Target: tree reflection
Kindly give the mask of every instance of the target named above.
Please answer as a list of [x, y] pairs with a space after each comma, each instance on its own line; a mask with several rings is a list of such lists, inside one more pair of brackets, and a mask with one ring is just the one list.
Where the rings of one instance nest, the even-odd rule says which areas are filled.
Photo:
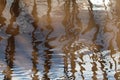
[[36, 0], [34, 0], [34, 4], [32, 13], [34, 20], [33, 24], [32, 22], [34, 29], [32, 33], [32, 43], [33, 47], [32, 58], [33, 67], [32, 68], [33, 75], [32, 80], [39, 80], [38, 76], [39, 78], [38, 74], [37, 76], [38, 68], [37, 70], [38, 58], [38, 50], [37, 45], [41, 44], [39, 43], [41, 42], [36, 42], [37, 38], [36, 40], [35, 33], [36, 32], [38, 25], [37, 26], [38, 22], [37, 9]]
[[[68, 40], [65, 46], [63, 46], [63, 50], [65, 54], [64, 59], [64, 63], [65, 73], [68, 77], [68, 78], [73, 80], [75, 79], [75, 75], [76, 69], [75, 71], [76, 64], [75, 59], [76, 61], [76, 55], [75, 57], [74, 50], [75, 52], [77, 48], [72, 48], [71, 45], [76, 40], [79, 38], [79, 34], [82, 27], [81, 24], [81, 22], [78, 16], [79, 11], [78, 8], [79, 8], [76, 2], [76, 0], [71, 0], [73, 1], [69, 0], [66, 0], [65, 5], [64, 3], [65, 15], [63, 22], [64, 28], [65, 26], [66, 36], [65, 34], [66, 40]], [[72, 73], [72, 75], [68, 75], [69, 69], [70, 69], [70, 73]], [[70, 68], [69, 67], [70, 64]]]
[[4, 21], [5, 23], [5, 19], [6, 18], [2, 17], [2, 13], [6, 5], [6, 0], [0, 0], [0, 27], [1, 27], [5, 24]]
[[48, 24], [46, 24], [48, 25], [44, 27], [47, 27], [45, 28], [49, 30], [45, 37], [45, 41], [44, 44], [46, 48], [49, 48], [46, 50], [44, 50], [45, 54], [44, 55], [45, 59], [44, 64], [44, 72], [43, 79], [50, 80], [49, 76], [48, 75], [49, 71], [51, 67], [51, 60], [50, 60], [52, 56], [52, 54], [53, 52], [49, 50], [53, 47], [49, 45], [49, 43], [51, 40], [50, 41], [49, 36], [53, 30], [52, 26], [51, 25], [51, 19], [50, 15], [51, 9], [51, 0], [47, 0], [48, 8], [47, 14], [47, 18], [46, 19]]
[[15, 26], [14, 23], [16, 20], [16, 18], [19, 14], [19, 0], [14, 0], [11, 7], [10, 12], [11, 10], [11, 19], [10, 23], [7, 28], [6, 31], [6, 33], [11, 35], [8, 39], [8, 43], [6, 49], [6, 54], [5, 52], [6, 59], [5, 57], [7, 65], [7, 69], [3, 72], [5, 72], [5, 75], [4, 80], [11, 80], [12, 78], [11, 73], [12, 75], [13, 70], [12, 69], [14, 65], [14, 61], [15, 49], [15, 37], [18, 33], [19, 35], [19, 30], [18, 26]]
[[[23, 31], [22, 35], [27, 34], [23, 32], [29, 29], [33, 30], [32, 32], [28, 32], [27, 36], [21, 38], [30, 37], [31, 41], [30, 45], [32, 45], [32, 50], [33, 50], [31, 54], [32, 55], [31, 59], [32, 65], [32, 74], [31, 76], [32, 80], [38, 80], [42, 76], [42, 80], [50, 80], [52, 76], [53, 77], [56, 78], [56, 72], [51, 71], [55, 71], [57, 62], [56, 64], [54, 61], [59, 61], [58, 58], [54, 57], [56, 55], [60, 57], [63, 56], [64, 61], [59, 62], [61, 63], [57, 66], [61, 71], [61, 66], [63, 67], [64, 65], [64, 74], [68, 80], [83, 79], [91, 79], [95, 80], [100, 79], [106, 80], [112, 77], [113, 79], [113, 77], [118, 80], [120, 76], [119, 69], [120, 61], [120, 57], [119, 53], [120, 49], [120, 35], [119, 37], [120, 31], [119, 27], [120, 25], [120, 18], [119, 20], [120, 14], [119, 16], [120, 11], [119, 7], [120, 1], [118, 0], [114, 0], [116, 1], [108, 0], [112, 2], [109, 3], [109, 5], [106, 5], [104, 0], [103, 1], [102, 9], [97, 10], [93, 10], [97, 7], [101, 7], [99, 5], [95, 6], [91, 1], [93, 0], [86, 0], [88, 5], [84, 7], [88, 7], [84, 9], [83, 10], [84, 4], [84, 0], [56, 0], [54, 5], [54, 0], [32, 0], [30, 4], [28, 3], [30, 7], [27, 8], [25, 3], [25, 7], [20, 7], [24, 10], [23, 8], [27, 9], [32, 7], [31, 6], [32, 3], [33, 5], [32, 14], [28, 14], [28, 16], [32, 16], [33, 18], [33, 22], [29, 21], [29, 17], [26, 17], [26, 13], [21, 12], [20, 17], [19, 15], [20, 11], [21, 11], [19, 5], [20, 0], [13, 0], [12, 5], [10, 8], [11, 17], [10, 22], [8, 26], [6, 25], [5, 27], [6, 33], [8, 37], [7, 41], [7, 45], [5, 51], [5, 57], [7, 66], [6, 70], [2, 71], [5, 73], [4, 80], [11, 80], [12, 78], [13, 71], [14, 67], [15, 53], [16, 46], [15, 41], [16, 36], [19, 34], [19, 27], [16, 20], [20, 21], [23, 23], [20, 23], [20, 27], [21, 33], [23, 29]], [[4, 24], [5, 20], [2, 16], [3, 15], [3, 11], [6, 4], [6, 0], [0, 0], [0, 26]], [[59, 13], [59, 8], [54, 8], [55, 5], [56, 7], [56, 3], [58, 3], [61, 9], [61, 7], [61, 3], [65, 5], [62, 8], [63, 10], [64, 8], [64, 13]], [[40, 7], [41, 14], [39, 14], [39, 10], [38, 6], [43, 7], [42, 11]], [[25, 19], [21, 17], [23, 16], [28, 20], [23, 21], [21, 21]], [[62, 17], [60, 16], [64, 16], [62, 22], [60, 22]], [[60, 29], [61, 29], [58, 33], [56, 31]], [[43, 9], [46, 7], [47, 11]], [[30, 48], [26, 48], [28, 49], [31, 50], [31, 46]], [[51, 45], [55, 45], [55, 49], [53, 46]], [[21, 19], [19, 20], [18, 15]], [[31, 24], [32, 26], [34, 28], [31, 28]], [[23, 57], [29, 57], [27, 56], [23, 55], [25, 56]], [[39, 76], [39, 73], [43, 73], [41, 74]], [[56, 23], [60, 23], [61, 24], [56, 24]], [[98, 0], [95, 0], [92, 2], [96, 1]], [[55, 18], [59, 18], [59, 20], [57, 19]], [[60, 77], [62, 73], [60, 73]], [[78, 3], [81, 2], [81, 4]], [[103, 8], [104, 6], [105, 10]], [[65, 1], [64, 3], [62, 2]], [[9, 18], [8, 21], [9, 23]], [[40, 23], [41, 25], [38, 24]], [[60, 33], [63, 32], [62, 34]], [[28, 44], [29, 46], [29, 41]], [[38, 60], [40, 59], [41, 61]], [[38, 69], [40, 68], [41, 70]], [[53, 74], [51, 75], [48, 74]]]
[[4, 70], [5, 74], [4, 80], [11, 80], [11, 75], [13, 71], [10, 69], [13, 68], [14, 61], [14, 57], [15, 53], [14, 55], [15, 51], [15, 45], [14, 36], [11, 36], [8, 40], [8, 44], [6, 50], [6, 54], [5, 52], [6, 57], [5, 60], [6, 58], [7, 67], [5, 71]]

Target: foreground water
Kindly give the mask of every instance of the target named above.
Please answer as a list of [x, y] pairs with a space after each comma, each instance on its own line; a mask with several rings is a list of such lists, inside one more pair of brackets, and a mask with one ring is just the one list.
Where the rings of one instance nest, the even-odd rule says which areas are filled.
[[0, 80], [120, 80], [120, 23], [120, 1], [118, 0], [0, 0]]

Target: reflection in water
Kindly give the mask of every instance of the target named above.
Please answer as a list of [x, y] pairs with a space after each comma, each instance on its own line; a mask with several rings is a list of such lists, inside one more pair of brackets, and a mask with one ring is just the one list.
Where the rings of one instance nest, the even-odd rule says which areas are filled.
[[0, 0], [0, 26], [1, 28], [4, 24], [5, 18], [2, 16], [3, 12], [4, 9], [6, 4], [6, 0]]
[[44, 72], [43, 79], [47, 80], [51, 80], [50, 79], [48, 75], [49, 71], [51, 67], [51, 60], [50, 60], [52, 56], [51, 56], [53, 52], [48, 50], [52, 49], [51, 48], [51, 46], [49, 44], [49, 39], [48, 38], [52, 31], [51, 20], [50, 14], [51, 10], [51, 0], [47, 0], [48, 7], [47, 16], [47, 24], [48, 22], [47, 26], [44, 26], [49, 30], [45, 37], [46, 42], [45, 40], [44, 45], [46, 46], [44, 47], [49, 48], [44, 51], [45, 53], [44, 58], [45, 56], [44, 67]]
[[13, 65], [14, 67], [14, 62], [15, 48], [15, 38], [14, 38], [18, 33], [19, 35], [19, 28], [16, 26], [14, 26], [14, 21], [15, 23], [16, 18], [19, 14], [19, 7], [18, 3], [19, 5], [19, 0], [14, 0], [13, 2], [10, 10], [11, 14], [11, 18], [10, 23], [7, 28], [6, 31], [6, 33], [11, 35], [8, 39], [8, 44], [7, 42], [8, 45], [6, 47], [6, 54], [5, 52], [6, 57], [5, 60], [6, 58], [7, 68], [5, 71], [5, 75], [4, 80], [12, 80], [12, 76], [11, 75], [13, 71], [12, 72]]
[[32, 80], [39, 80], [38, 77], [37, 73], [38, 71], [37, 67], [38, 61], [38, 52], [37, 45], [39, 45], [39, 42], [36, 42], [35, 34], [36, 28], [37, 30], [37, 25], [38, 21], [37, 18], [38, 20], [36, 9], [37, 9], [36, 0], [34, 0], [34, 4], [32, 14], [34, 18], [34, 24], [33, 22], [34, 29], [32, 33], [32, 40], [33, 50], [32, 54], [33, 58], [32, 57], [33, 69], [32, 67], [33, 76]]
[[[0, 49], [0, 52], [4, 52], [4, 55], [0, 55], [0, 58], [4, 56], [5, 60], [0, 59], [0, 68], [2, 68], [0, 71], [0, 78], [4, 78], [4, 80], [120, 80], [120, 41], [119, 32], [120, 34], [119, 25], [120, 21], [119, 16], [120, 11], [119, 8], [120, 1], [116, 0], [112, 1], [113, 0], [29, 0], [31, 1], [23, 0], [0, 0], [0, 46], [3, 50]], [[5, 62], [7, 64], [1, 64]]]
[[15, 51], [15, 45], [14, 36], [11, 36], [8, 40], [8, 44], [6, 49], [6, 53], [4, 54], [6, 54], [6, 58], [4, 59], [6, 59], [7, 67], [5, 71], [4, 70], [5, 74], [4, 80], [11, 80], [12, 78], [11, 79], [12, 75], [11, 77], [12, 72], [11, 68], [12, 70], [14, 62], [14, 57], [15, 53], [14, 55]]
[[[64, 63], [65, 69], [66, 72], [71, 72], [73, 74], [69, 75], [67, 74], [69, 73], [67, 73], [66, 74], [69, 79], [73, 79], [74, 80], [75, 78], [75, 71], [76, 73], [75, 66], [76, 66], [75, 61], [76, 58], [75, 57], [74, 50], [77, 48], [72, 49], [71, 46], [72, 42], [73, 44], [74, 42], [78, 36], [79, 33], [81, 28], [81, 23], [79, 18], [78, 17], [78, 11], [79, 13], [78, 8], [78, 6], [76, 2], [76, 0], [72, 0], [74, 1], [66, 1], [64, 7], [65, 5], [65, 17], [63, 21], [63, 24], [65, 28], [66, 33], [65, 37], [66, 35], [66, 40], [68, 40], [67, 44], [63, 47], [65, 47], [64, 50], [65, 56], [64, 60], [65, 64]], [[70, 64], [70, 69], [69, 67]]]

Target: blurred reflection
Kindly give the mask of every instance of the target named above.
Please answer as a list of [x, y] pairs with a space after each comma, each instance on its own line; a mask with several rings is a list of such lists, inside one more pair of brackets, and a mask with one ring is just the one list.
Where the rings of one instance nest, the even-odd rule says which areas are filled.
[[6, 5], [6, 0], [0, 0], [0, 27], [2, 27], [5, 23], [4, 24], [5, 18], [2, 16], [3, 12], [3, 11]]
[[[120, 23], [119, 15], [120, 11], [119, 7], [120, 1], [118, 0], [88, 0], [40, 0], [24, 0], [20, 2], [20, 0], [0, 0], [0, 27], [2, 26], [6, 32], [0, 30], [0, 36], [1, 43], [7, 45], [5, 50], [5, 58], [7, 66], [5, 71], [3, 71], [4, 75], [4, 80], [10, 80], [15, 77], [20, 77], [22, 80], [23, 76], [20, 74], [24, 71], [23, 75], [28, 75], [30, 79], [35, 80], [43, 79], [44, 80], [50, 80], [56, 78], [58, 79], [58, 76], [64, 80], [116, 80], [120, 80], [120, 35], [119, 37], [120, 31], [119, 27]], [[25, 66], [20, 64], [14, 69], [14, 65], [19, 64], [21, 59], [26, 60], [27, 63]], [[33, 67], [28, 70], [19, 71], [18, 66], [19, 68], [23, 67], [26, 68], [27, 64], [27, 67]], [[3, 36], [7, 34], [7, 38]], [[31, 59], [28, 57], [32, 55]], [[5, 16], [10, 13], [11, 15]], [[15, 54], [16, 52], [21, 54]], [[7, 20], [5, 21], [4, 16]], [[8, 9], [10, 5], [10, 10]], [[4, 26], [4, 21], [6, 26]], [[29, 63], [29, 58], [31, 61]], [[55, 74], [60, 72], [60, 74]], [[19, 39], [23, 41], [19, 41]]]
[[6, 50], [6, 54], [5, 52], [6, 57], [5, 60], [6, 58], [7, 67], [5, 71], [4, 70], [5, 75], [4, 80], [11, 80], [12, 78], [11, 74], [12, 74], [13, 71], [10, 69], [12, 69], [14, 65], [13, 66], [14, 62], [15, 48], [15, 43], [14, 36], [11, 36], [8, 40], [8, 44]]
[[[77, 48], [72, 48], [71, 45], [76, 40], [79, 38], [79, 34], [82, 26], [81, 27], [81, 22], [79, 18], [78, 17], [78, 12], [79, 14], [78, 8], [78, 4], [77, 6], [76, 0], [71, 0], [73, 1], [69, 0], [66, 0], [65, 5], [64, 3], [65, 15], [63, 22], [64, 28], [65, 26], [66, 35], [65, 35], [67, 42], [65, 46], [63, 48], [64, 54], [65, 52], [64, 61], [65, 73], [68, 77], [69, 79], [74, 80], [75, 80], [75, 72], [76, 72], [75, 68], [76, 66], [75, 61], [76, 57], [74, 53], [74, 50], [75, 52]], [[72, 73], [73, 74], [69, 75], [68, 74], [69, 70], [71, 74]]]
[[97, 80], [97, 75], [96, 71], [99, 69], [97, 69], [97, 65], [94, 61], [92, 64], [93, 65], [92, 69], [93, 73], [93, 78], [92, 76], [93, 80]]
[[45, 37], [45, 41], [44, 44], [47, 49], [47, 50], [44, 50], [45, 54], [44, 55], [45, 59], [44, 64], [44, 72], [43, 79], [47, 80], [51, 80], [50, 79], [48, 75], [49, 71], [51, 67], [51, 63], [52, 53], [54, 52], [50, 51], [49, 52], [50, 48], [51, 50], [52, 48], [49, 44], [50, 41], [49, 36], [53, 30], [51, 24], [51, 19], [50, 15], [51, 9], [51, 0], [47, 0], [48, 8], [46, 22], [47, 20], [47, 26], [45, 26], [47, 30], [48, 29], [49, 30], [46, 35]]
[[[87, 25], [88, 25], [86, 29], [85, 31], [84, 29], [84, 33], [87, 33], [93, 31], [91, 30], [95, 30], [92, 32], [95, 33], [91, 35], [93, 35], [92, 39], [91, 39], [93, 43], [96, 43], [97, 51], [98, 53], [100, 51], [102, 47], [101, 42], [97, 42], [98, 34], [99, 36], [100, 32], [99, 29], [100, 31], [100, 26], [97, 24], [94, 16], [95, 16], [94, 13], [93, 6], [93, 2], [92, 4], [91, 0], [88, 0], [89, 6], [91, 7], [88, 8], [89, 14], [89, 21]], [[102, 38], [102, 37], [101, 36], [101, 38]], [[95, 50], [95, 52], [96, 52], [96, 51]]]
[[38, 76], [39, 78], [38, 74], [37, 76], [38, 68], [37, 70], [38, 58], [38, 50], [37, 45], [39, 45], [39, 42], [36, 42], [37, 39], [35, 37], [35, 33], [38, 26], [37, 27], [38, 20], [37, 13], [37, 9], [36, 0], [34, 0], [34, 4], [32, 14], [34, 18], [34, 22], [33, 25], [34, 29], [32, 33], [32, 43], [33, 47], [32, 58], [33, 67], [32, 68], [33, 75], [32, 80], [39, 80]]
[[[118, 29], [115, 29], [116, 34], [113, 35], [117, 35], [116, 38], [117, 43], [115, 44], [119, 47], [118, 48], [120, 52], [120, 35], [119, 37], [120, 31], [120, 26], [119, 28], [120, 24], [120, 14], [119, 16], [120, 12], [120, 7], [119, 9], [120, 5], [119, 6], [120, 2], [119, 0], [116, 0], [116, 4], [115, 8], [116, 10], [116, 14], [115, 18], [116, 20], [115, 20], [117, 28]], [[116, 18], [117, 16], [117, 19]]]
[[14, 36], [17, 34], [19, 34], [19, 29], [16, 22], [16, 18], [18, 17], [20, 11], [19, 8], [20, 10], [19, 5], [19, 0], [14, 0], [11, 6], [10, 12], [11, 14], [10, 24], [8, 26], [6, 32], [8, 34], [10, 34]]
[[11, 7], [10, 11], [12, 16], [11, 19], [10, 23], [7, 28], [6, 31], [6, 33], [11, 35], [8, 39], [8, 41], [6, 49], [6, 54], [5, 52], [6, 57], [5, 60], [6, 58], [7, 68], [4, 72], [5, 72], [5, 75], [4, 80], [12, 80], [12, 76], [11, 75], [13, 71], [12, 69], [14, 65], [14, 61], [15, 49], [15, 37], [18, 33], [19, 35], [19, 30], [18, 26], [15, 26], [14, 23], [16, 20], [16, 18], [19, 14], [19, 0], [14, 0]]

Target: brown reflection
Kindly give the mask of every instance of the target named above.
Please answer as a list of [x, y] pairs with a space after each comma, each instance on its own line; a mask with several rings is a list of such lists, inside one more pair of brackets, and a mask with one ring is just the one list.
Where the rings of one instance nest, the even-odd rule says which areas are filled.
[[[116, 40], [118, 48], [118, 51], [120, 51], [120, 22], [119, 24], [120, 20], [120, 7], [119, 3], [120, 5], [120, 0], [115, 0], [116, 2], [115, 8], [116, 10], [116, 15], [114, 16], [117, 16], [117, 20], [114, 22], [116, 22], [117, 30], [119, 31], [115, 31], [117, 36], [116, 35]], [[119, 80], [120, 78], [120, 68], [117, 67], [120, 66], [120, 56], [118, 54], [117, 58], [119, 59], [116, 60], [112, 57], [114, 60], [116, 65], [115, 66], [115, 70], [116, 72], [114, 76], [116, 80]], [[119, 56], [119, 57], [118, 58], [118, 56]]]
[[85, 76], [84, 78], [83, 72], [85, 71], [85, 69], [82, 65], [84, 64], [81, 62], [79, 62], [81, 75], [82, 79], [84, 80]]
[[52, 33], [53, 29], [51, 25], [51, 20], [50, 13], [52, 8], [51, 5], [51, 0], [47, 0], [48, 7], [47, 16], [47, 24], [48, 22], [47, 26], [45, 26], [49, 31], [48, 30], [46, 37], [45, 35], [45, 39], [46, 41], [44, 43], [45, 47], [49, 49], [43, 51], [45, 52], [44, 58], [45, 56], [44, 67], [44, 72], [43, 79], [47, 80], [51, 80], [50, 79], [48, 75], [49, 71], [51, 67], [51, 60], [50, 59], [52, 58], [52, 54], [53, 52], [49, 50], [52, 49], [52, 46], [49, 45], [49, 43], [51, 40], [52, 39], [48, 38], [51, 33]]
[[[78, 3], [77, 5], [76, 0], [71, 0], [73, 1], [69, 0], [66, 0], [65, 5], [64, 3], [65, 16], [63, 20], [63, 26], [64, 24], [66, 35], [65, 33], [66, 40], [67, 42], [65, 46], [63, 46], [63, 50], [65, 54], [64, 59], [64, 65], [65, 75], [70, 79], [75, 80], [75, 75], [76, 71], [75, 67], [76, 69], [76, 64], [75, 59], [76, 61], [76, 55], [74, 53], [77, 49], [76, 47], [72, 48], [71, 45], [76, 40], [79, 38], [79, 34], [82, 27], [81, 24], [81, 19], [80, 21], [78, 14], [79, 12], [78, 7]], [[68, 74], [69, 70], [71, 74], [72, 73], [73, 74], [69, 75]], [[70, 67], [67, 66], [70, 65]]]
[[11, 14], [10, 24], [8, 26], [6, 32], [8, 34], [10, 34], [14, 36], [19, 33], [19, 29], [16, 23], [15, 24], [16, 19], [18, 16], [20, 11], [18, 10], [20, 10], [19, 5], [19, 0], [14, 0], [11, 6], [10, 12]]
[[116, 16], [118, 17], [116, 21], [116, 23], [118, 27], [117, 29], [119, 30], [116, 35], [117, 35], [116, 42], [117, 40], [117, 45], [119, 49], [120, 52], [120, 34], [119, 36], [120, 32], [120, 22], [119, 24], [120, 20], [120, 4], [119, 6], [120, 2], [119, 0], [116, 0], [116, 8], [115, 6], [116, 10]]
[[32, 58], [33, 67], [32, 68], [33, 75], [32, 80], [39, 80], [39, 76], [37, 75], [38, 69], [37, 70], [38, 58], [38, 50], [37, 45], [41, 44], [35, 40], [37, 40], [35, 36], [35, 33], [38, 26], [37, 25], [38, 21], [37, 10], [36, 0], [34, 0], [34, 4], [32, 13], [34, 20], [34, 21], [33, 25], [34, 29], [32, 33], [32, 43], [33, 47]]
[[5, 60], [6, 58], [7, 67], [5, 71], [4, 70], [5, 74], [4, 80], [11, 80], [11, 75], [13, 71], [11, 70], [13, 67], [14, 61], [14, 57], [15, 53], [14, 55], [15, 51], [15, 43], [14, 36], [11, 36], [8, 40], [8, 44], [6, 49], [6, 53], [5, 54], [6, 56]]
[[[92, 35], [93, 35], [91, 42], [95, 43], [98, 47], [96, 48], [98, 49], [94, 54], [93, 52], [91, 59], [95, 62], [90, 62], [92, 65], [92, 69], [91, 71], [93, 72], [92, 77], [93, 80], [97, 80], [99, 76], [97, 73], [99, 71], [98, 67], [103, 72], [99, 75], [103, 75], [103, 80], [108, 80], [109, 76], [109, 74], [106, 69], [106, 66], [110, 68], [110, 70], [113, 70], [112, 67], [115, 67], [115, 72], [116, 72], [114, 76], [115, 79], [118, 80], [120, 79], [120, 74], [118, 66], [119, 66], [118, 62], [119, 60], [112, 56], [117, 53], [113, 50], [117, 48], [118, 51], [120, 51], [120, 35], [119, 37], [120, 31], [119, 27], [120, 25], [119, 21], [120, 14], [119, 16], [120, 11], [119, 6], [120, 8], [120, 2], [119, 0], [115, 0], [116, 2], [114, 10], [108, 13], [105, 22], [105, 26], [104, 24], [101, 26], [102, 23], [97, 23], [95, 15], [96, 14], [94, 10], [93, 9], [93, 5], [90, 0], [88, 0], [88, 2], [90, 6], [87, 11], [89, 15], [89, 20], [87, 26], [87, 28], [83, 28], [81, 20], [79, 17], [80, 15], [79, 16], [80, 11], [82, 12], [76, 2], [78, 0], [65, 0], [64, 9], [65, 15], [63, 21], [63, 25], [66, 33], [65, 33], [63, 42], [61, 41], [62, 46], [63, 44], [63, 51], [65, 55], [64, 58], [64, 72], [68, 80], [75, 80], [77, 75], [75, 74], [77, 73], [76, 68], [79, 66], [82, 79], [83, 80], [86, 78], [86, 73], [87, 71], [85, 66], [87, 66], [83, 59], [85, 53], [81, 54], [81, 53], [76, 55], [75, 52], [76, 51], [80, 49], [81, 45], [78, 44], [78, 46], [72, 46], [71, 48], [72, 43], [82, 38], [81, 35], [86, 37], [87, 33], [89, 37], [89, 32], [90, 34], [92, 30], [94, 30]], [[53, 32], [52, 19], [50, 13], [51, 13], [52, 5], [52, 0], [47, 0], [48, 9], [47, 13], [44, 17], [46, 18], [46, 23], [44, 27], [46, 29], [41, 29], [41, 33], [40, 34], [43, 33], [45, 38], [42, 42], [37, 39], [39, 35], [40, 28], [38, 29], [39, 20], [37, 10], [37, 0], [34, 0], [34, 4], [32, 14], [34, 21], [32, 24], [34, 28], [34, 29], [32, 33], [32, 49], [33, 47], [32, 56], [32, 70], [33, 74], [32, 79], [35, 80], [39, 80], [39, 76], [37, 73], [39, 72], [38, 67], [39, 69], [38, 60], [39, 56], [38, 53], [40, 49], [38, 49], [38, 45], [43, 45], [44, 51], [44, 57], [44, 61], [42, 65], [44, 66], [43, 75], [43, 79], [46, 80], [50, 80], [49, 74], [51, 69], [52, 61], [51, 62], [53, 52], [49, 50], [53, 48], [49, 43], [54, 38], [50, 38], [51, 33]], [[7, 41], [6, 51], [5, 56], [6, 54], [5, 60], [6, 58], [7, 67], [5, 71], [4, 70], [5, 76], [4, 80], [10, 80], [12, 79], [11, 75], [13, 72], [12, 68], [14, 67], [15, 44], [15, 36], [19, 33], [19, 29], [16, 22], [16, 19], [19, 15], [20, 10], [19, 5], [19, 0], [13, 0], [13, 2], [10, 10], [11, 16], [10, 23], [6, 29], [6, 33], [10, 35], [10, 36]], [[110, 53], [110, 59], [112, 58], [114, 63], [110, 62], [108, 63], [111, 65], [106, 65], [107, 61], [108, 60], [104, 57], [108, 55], [104, 53], [100, 55], [106, 55], [99, 58], [97, 52], [100, 52], [104, 50], [108, 50], [108, 49], [112, 51], [112, 53]], [[4, 18], [2, 17], [2, 13], [6, 4], [6, 0], [0, 0], [0, 26], [5, 22]], [[77, 63], [80, 65], [76, 66], [77, 62], [76, 61], [79, 57], [80, 61], [80, 62]], [[60, 0], [58, 0], [58, 3], [60, 3]], [[102, 10], [101, 10], [97, 12], [102, 12]], [[101, 64], [99, 66], [97, 62]], [[115, 23], [111, 25], [110, 23]], [[104, 3], [105, 0], [103, 0]], [[109, 18], [113, 17], [112, 18], [112, 19]], [[105, 21], [102, 19], [101, 19], [101, 20]], [[87, 44], [87, 42], [84, 43]]]
[[[89, 19], [88, 26], [82, 33], [84, 34], [88, 32], [93, 28], [94, 28], [96, 23], [95, 23], [93, 10], [93, 5], [90, 0], [88, 0], [89, 4], [90, 7], [88, 9], [90, 18]], [[96, 30], [96, 32], [97, 32], [97, 31]]]
[[114, 76], [116, 80], [119, 80], [120, 78], [120, 72], [118, 71], [117, 70]]
[[108, 80], [107, 73], [105, 69], [105, 63], [107, 63], [103, 60], [100, 60], [99, 62], [101, 65], [101, 69], [103, 73], [103, 80]]
[[93, 80], [98, 80], [97, 77], [97, 73], [95, 72], [99, 69], [97, 69], [97, 65], [94, 61], [92, 64], [93, 65], [92, 69], [93, 73], [93, 77], [92, 75]]
[[5, 19], [6, 18], [2, 17], [2, 13], [6, 5], [6, 0], [0, 0], [0, 27], [2, 27], [4, 25]]
[[4, 72], [5, 72], [5, 75], [4, 80], [11, 80], [12, 78], [11, 73], [12, 75], [13, 70], [10, 69], [12, 69], [14, 65], [14, 61], [15, 49], [15, 37], [18, 33], [19, 35], [19, 29], [17, 25], [16, 27], [13, 23], [16, 21], [16, 17], [19, 15], [18, 11], [19, 13], [18, 9], [19, 11], [19, 0], [14, 0], [13, 2], [10, 10], [12, 18], [11, 16], [11, 19], [10, 24], [8, 26], [6, 30], [6, 33], [11, 35], [8, 39], [8, 41], [6, 49], [6, 54], [5, 52], [6, 57], [5, 60], [6, 58], [7, 68]]
[[[96, 22], [94, 17], [93, 4], [90, 0], [88, 0], [89, 4], [90, 7], [88, 9], [90, 18], [89, 19], [88, 26], [84, 32], [84, 33], [88, 32], [94, 28], [95, 28], [95, 33], [92, 35], [94, 35], [92, 41], [92, 42], [96, 43], [97, 51], [94, 52], [99, 52], [103, 47], [104, 46], [100, 44], [103, 42], [97, 42], [98, 39], [99, 41], [98, 37], [101, 32], [100, 29], [100, 27]], [[100, 37], [101, 39], [103, 38], [101, 37]]]
[[63, 24], [65, 28], [66, 33], [65, 37], [68, 38], [72, 37], [70, 38], [74, 39], [74, 37], [78, 37], [75, 35], [79, 35], [81, 28], [81, 22], [79, 18], [78, 17], [78, 12], [79, 14], [78, 8], [78, 4], [77, 6], [76, 0], [70, 1], [72, 0], [66, 0], [65, 4], [64, 5], [65, 12], [65, 16], [63, 20]]

